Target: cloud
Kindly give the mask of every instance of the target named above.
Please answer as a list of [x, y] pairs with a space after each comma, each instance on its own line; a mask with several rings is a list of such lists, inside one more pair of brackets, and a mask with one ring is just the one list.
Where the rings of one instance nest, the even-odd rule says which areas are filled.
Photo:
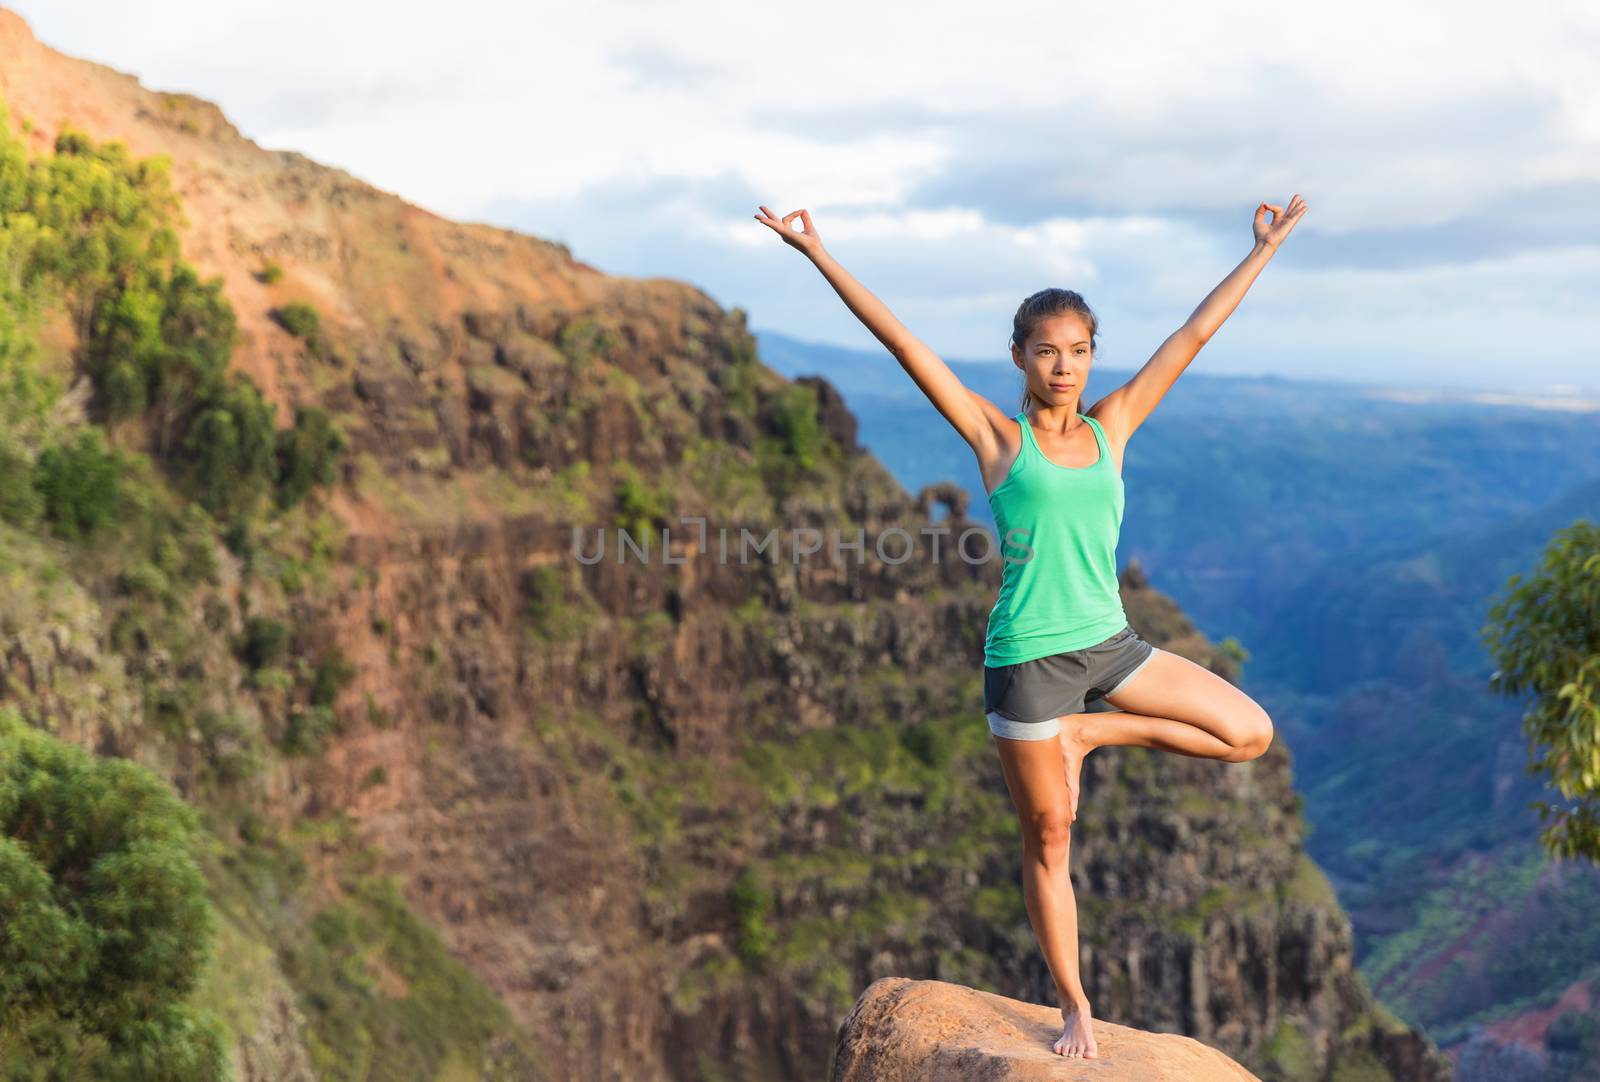
[[1016, 302], [1044, 284], [1081, 288], [1103, 316], [1106, 348], [1137, 364], [1247, 253], [1255, 204], [1304, 194], [1312, 209], [1205, 354], [1216, 370], [1496, 380], [1505, 372], [1504, 336], [1516, 336], [1518, 376], [1599, 384], [1593, 348], [1600, 318], [1587, 312], [1600, 280], [1600, 66], [1600, 8], [1566, 0], [1506, 12], [1487, 3], [1330, 1], [1286, 9], [1245, 1], [1205, 4], [928, 3], [919, 7], [816, 0], [801, 19], [780, 19], [720, 0], [583, 5], [280, 0], [151, 0], [135, 9], [101, 0], [30, 0], [14, 4], [52, 46], [136, 72], [149, 85], [205, 95], [265, 146], [294, 148], [439, 212], [561, 238], [582, 258], [617, 274], [682, 278], [786, 334], [872, 348], [875, 342], [812, 267], [751, 218], [759, 202], [781, 214], [806, 205], [834, 253], [922, 337], [955, 356], [1000, 356]]

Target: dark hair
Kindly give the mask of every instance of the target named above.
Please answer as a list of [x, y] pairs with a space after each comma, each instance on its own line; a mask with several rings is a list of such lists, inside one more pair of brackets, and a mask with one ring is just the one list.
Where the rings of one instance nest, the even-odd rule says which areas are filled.
[[[1015, 315], [1011, 342], [1019, 349], [1024, 348], [1028, 338], [1042, 319], [1065, 314], [1077, 314], [1085, 321], [1090, 334], [1091, 353], [1096, 347], [1098, 324], [1097, 318], [1082, 296], [1075, 291], [1058, 288], [1046, 288], [1035, 293], [1022, 302]], [[1032, 395], [1024, 382], [1020, 410], [1027, 411], [1032, 403]]]

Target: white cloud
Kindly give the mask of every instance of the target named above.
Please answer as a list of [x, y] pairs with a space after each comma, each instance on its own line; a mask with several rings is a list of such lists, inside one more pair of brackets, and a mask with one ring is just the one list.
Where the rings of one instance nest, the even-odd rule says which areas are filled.
[[1361, 363], [1398, 378], [1501, 373], [1504, 350], [1484, 334], [1516, 327], [1524, 367], [1546, 381], [1600, 385], [1592, 350], [1600, 318], [1586, 313], [1600, 278], [1600, 9], [1579, 0], [1548, 0], [1508, 12], [1490, 3], [1120, 4], [1015, 3], [894, 5], [824, 0], [793, 16], [726, 2], [504, 5], [464, 0], [445, 6], [373, 0], [150, 0], [133, 7], [107, 0], [20, 0], [12, 5], [56, 48], [137, 73], [146, 84], [214, 99], [247, 134], [270, 147], [293, 147], [442, 213], [565, 239], [579, 256], [615, 273], [684, 278], [751, 312], [754, 324], [847, 344], [872, 340], [816, 274], [751, 217], [760, 202], [780, 213], [806, 205], [832, 249], [927, 341], [956, 355], [998, 354], [1017, 300], [1044, 284], [1083, 285], [1114, 339], [1114, 316], [1147, 337], [1174, 327], [1248, 250], [1254, 203], [1304, 194], [1312, 210], [1207, 353], [1214, 364], [1254, 365], [1260, 355], [1293, 374], [1344, 374], [1351, 328], [1363, 327]]

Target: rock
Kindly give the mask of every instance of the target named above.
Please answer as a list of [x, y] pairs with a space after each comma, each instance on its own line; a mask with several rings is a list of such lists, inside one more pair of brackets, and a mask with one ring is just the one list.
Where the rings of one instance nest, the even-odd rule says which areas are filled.
[[940, 981], [888, 977], [877, 980], [864, 991], [840, 1027], [830, 1082], [1007, 1082], [1038, 1079], [1149, 1082], [1248, 1082], [1257, 1077], [1217, 1050], [1180, 1034], [1153, 1033], [1100, 1020], [1093, 1021], [1098, 1054], [1094, 1059], [1063, 1057], [1050, 1049], [1062, 1030], [1059, 1010]]
[[826, 378], [819, 375], [808, 375], [795, 378], [795, 384], [809, 387], [816, 393], [818, 401], [818, 420], [825, 432], [849, 455], [857, 454], [861, 449], [857, 441], [858, 429], [857, 419], [847, 406], [842, 395]]

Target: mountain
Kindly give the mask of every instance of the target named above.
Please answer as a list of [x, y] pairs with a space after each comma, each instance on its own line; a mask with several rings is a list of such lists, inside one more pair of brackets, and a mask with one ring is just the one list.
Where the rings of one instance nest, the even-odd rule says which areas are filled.
[[[930, 977], [1043, 1003], [1050, 985], [1022, 909], [1018, 830], [979, 710], [982, 624], [999, 582], [994, 563], [887, 559], [869, 541], [858, 562], [792, 558], [800, 529], [882, 532], [969, 524], [958, 492], [904, 489], [855, 439], [856, 421], [827, 380], [787, 380], [764, 365], [744, 320], [686, 282], [609, 276], [540, 238], [444, 219], [299, 154], [256, 147], [214, 105], [48, 49], [13, 12], [0, 12], [0, 90], [8, 109], [6, 177], [62, 212], [53, 177], [76, 177], [93, 212], [64, 221], [93, 242], [45, 275], [61, 295], [40, 311], [5, 401], [38, 423], [7, 434], [5, 467], [37, 489], [46, 509], [6, 505], [0, 520], [0, 704], [67, 740], [156, 769], [200, 812], [213, 843], [204, 865], [220, 924], [201, 1001], [226, 1020], [239, 1078], [815, 1078], [857, 993], [881, 976]], [[1227, 765], [1111, 748], [1090, 756], [1076, 834], [1086, 983], [1098, 1011], [1121, 1024], [1193, 1035], [1270, 1078], [1445, 1078], [1438, 1051], [1375, 1004], [1354, 968], [1348, 921], [1309, 858], [1283, 741], [1257, 762]], [[1131, 568], [1122, 581], [1130, 619], [1152, 640], [1237, 680], [1237, 664]], [[223, 482], [257, 460], [266, 416], [277, 448], [271, 501], [245, 502]], [[321, 416], [339, 432], [337, 468], [299, 485], [300, 447], [319, 433]], [[783, 559], [712, 559], [725, 530], [788, 540]], [[174, 397], [189, 371], [230, 344], [228, 381], [198, 385], [205, 409]], [[87, 465], [116, 514], [53, 484], [61, 461]], [[169, 177], [185, 275], [160, 232]], [[635, 558], [620, 544], [671, 528], [671, 550]], [[109, 220], [151, 243], [135, 252], [97, 241]], [[4, 224], [12, 238], [39, 237], [19, 209]], [[583, 558], [607, 536], [611, 558]]]

